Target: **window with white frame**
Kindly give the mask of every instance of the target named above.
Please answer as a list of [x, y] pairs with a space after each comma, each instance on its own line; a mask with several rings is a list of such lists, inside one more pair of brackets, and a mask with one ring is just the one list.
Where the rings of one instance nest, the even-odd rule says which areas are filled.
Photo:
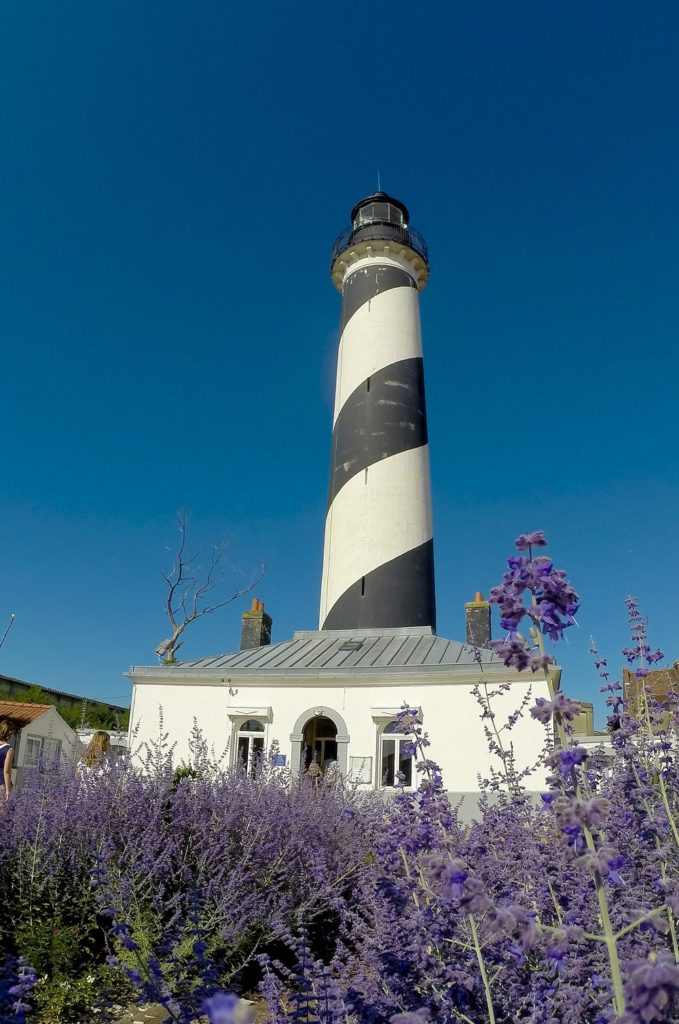
[[40, 760], [42, 741], [40, 737], [26, 736], [23, 754], [24, 765], [32, 767], [37, 766]]
[[62, 745], [61, 741], [50, 737], [47, 737], [43, 739], [42, 751], [41, 752], [44, 759], [51, 761], [55, 761], [60, 758]]
[[236, 763], [242, 764], [250, 775], [254, 775], [257, 764], [262, 758], [264, 751], [264, 736], [265, 728], [263, 723], [255, 719], [250, 719], [241, 723], [238, 729], [236, 751]]
[[29, 735], [24, 739], [23, 750], [23, 762], [26, 767], [36, 767], [42, 759], [52, 761], [59, 759], [62, 745], [61, 741], [50, 737], [38, 737]]
[[398, 723], [394, 721], [385, 725], [380, 734], [380, 747], [378, 765], [378, 784], [382, 787], [392, 787], [399, 785], [410, 787], [413, 782], [413, 758], [411, 753], [412, 737], [398, 731]]

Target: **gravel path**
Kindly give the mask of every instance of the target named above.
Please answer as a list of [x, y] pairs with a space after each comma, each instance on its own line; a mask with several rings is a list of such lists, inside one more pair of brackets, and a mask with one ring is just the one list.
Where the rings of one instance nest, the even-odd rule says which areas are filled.
[[162, 1006], [150, 1004], [145, 1006], [138, 1007], [136, 1006], [124, 1013], [115, 1024], [163, 1024], [166, 1014]]
[[[143, 1006], [136, 1006], [129, 1009], [117, 1020], [115, 1024], [163, 1024], [166, 1018], [166, 1012], [162, 1006], [155, 1004], [151, 1004]], [[252, 1024], [262, 1024], [266, 1015], [266, 1008], [264, 1002], [258, 999], [254, 1004], [255, 1017]], [[207, 1018], [203, 1016], [195, 1024], [208, 1024]]]

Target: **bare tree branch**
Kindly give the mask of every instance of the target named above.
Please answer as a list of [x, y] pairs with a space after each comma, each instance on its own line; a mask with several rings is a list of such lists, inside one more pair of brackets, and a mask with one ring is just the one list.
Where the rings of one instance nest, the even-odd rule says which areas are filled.
[[226, 549], [224, 545], [212, 547], [209, 565], [202, 575], [194, 554], [187, 554], [189, 516], [186, 511], [179, 511], [177, 521], [180, 538], [170, 571], [160, 573], [167, 588], [165, 603], [165, 613], [171, 628], [171, 635], [160, 643], [155, 652], [163, 664], [175, 664], [177, 652], [184, 642], [180, 639], [189, 625], [198, 619], [228, 605], [253, 589], [263, 576], [263, 568], [253, 572], [248, 583], [235, 589], [228, 597], [215, 603], [206, 603], [206, 596], [225, 584], [220, 570]]
[[0, 647], [2, 647], [15, 621], [16, 615], [12, 612], [8, 624], [0, 641]]

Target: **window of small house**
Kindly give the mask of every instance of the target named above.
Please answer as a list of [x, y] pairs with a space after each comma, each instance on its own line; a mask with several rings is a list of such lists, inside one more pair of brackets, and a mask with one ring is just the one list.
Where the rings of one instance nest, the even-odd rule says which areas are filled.
[[40, 737], [27, 736], [25, 742], [23, 754], [24, 765], [33, 767], [38, 765], [40, 758], [42, 741]]
[[61, 741], [53, 738], [48, 737], [43, 739], [41, 753], [44, 758], [50, 761], [54, 761], [60, 758], [62, 745]]
[[32, 767], [37, 766], [41, 759], [52, 761], [56, 760], [60, 757], [62, 744], [60, 740], [54, 739], [50, 737], [38, 737], [30, 735], [26, 737], [25, 744], [23, 748], [23, 762], [25, 766]]
[[382, 730], [380, 736], [380, 754], [378, 762], [378, 784], [383, 787], [392, 787], [396, 785], [411, 786], [413, 782], [413, 758], [409, 751], [412, 741], [411, 737], [398, 732], [398, 722], [390, 722]]
[[264, 724], [255, 718], [242, 722], [238, 730], [236, 760], [241, 763], [250, 774], [254, 775], [258, 761], [262, 758], [264, 751]]

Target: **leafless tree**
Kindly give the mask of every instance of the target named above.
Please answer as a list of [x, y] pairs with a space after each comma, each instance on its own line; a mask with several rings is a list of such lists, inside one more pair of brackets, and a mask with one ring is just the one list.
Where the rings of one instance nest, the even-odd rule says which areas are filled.
[[263, 576], [263, 568], [254, 572], [248, 583], [236, 589], [227, 598], [212, 603], [209, 595], [225, 584], [222, 568], [225, 551], [225, 545], [212, 546], [209, 563], [206, 567], [196, 565], [196, 555], [187, 553], [189, 514], [182, 510], [177, 517], [179, 542], [171, 569], [162, 573], [167, 589], [165, 612], [171, 628], [171, 635], [159, 644], [155, 651], [162, 664], [172, 664], [176, 662], [176, 655], [183, 642], [180, 638], [191, 623], [234, 601], [252, 589]]
[[0, 640], [0, 647], [2, 647], [15, 621], [16, 616], [13, 612], [10, 617], [9, 622]]

